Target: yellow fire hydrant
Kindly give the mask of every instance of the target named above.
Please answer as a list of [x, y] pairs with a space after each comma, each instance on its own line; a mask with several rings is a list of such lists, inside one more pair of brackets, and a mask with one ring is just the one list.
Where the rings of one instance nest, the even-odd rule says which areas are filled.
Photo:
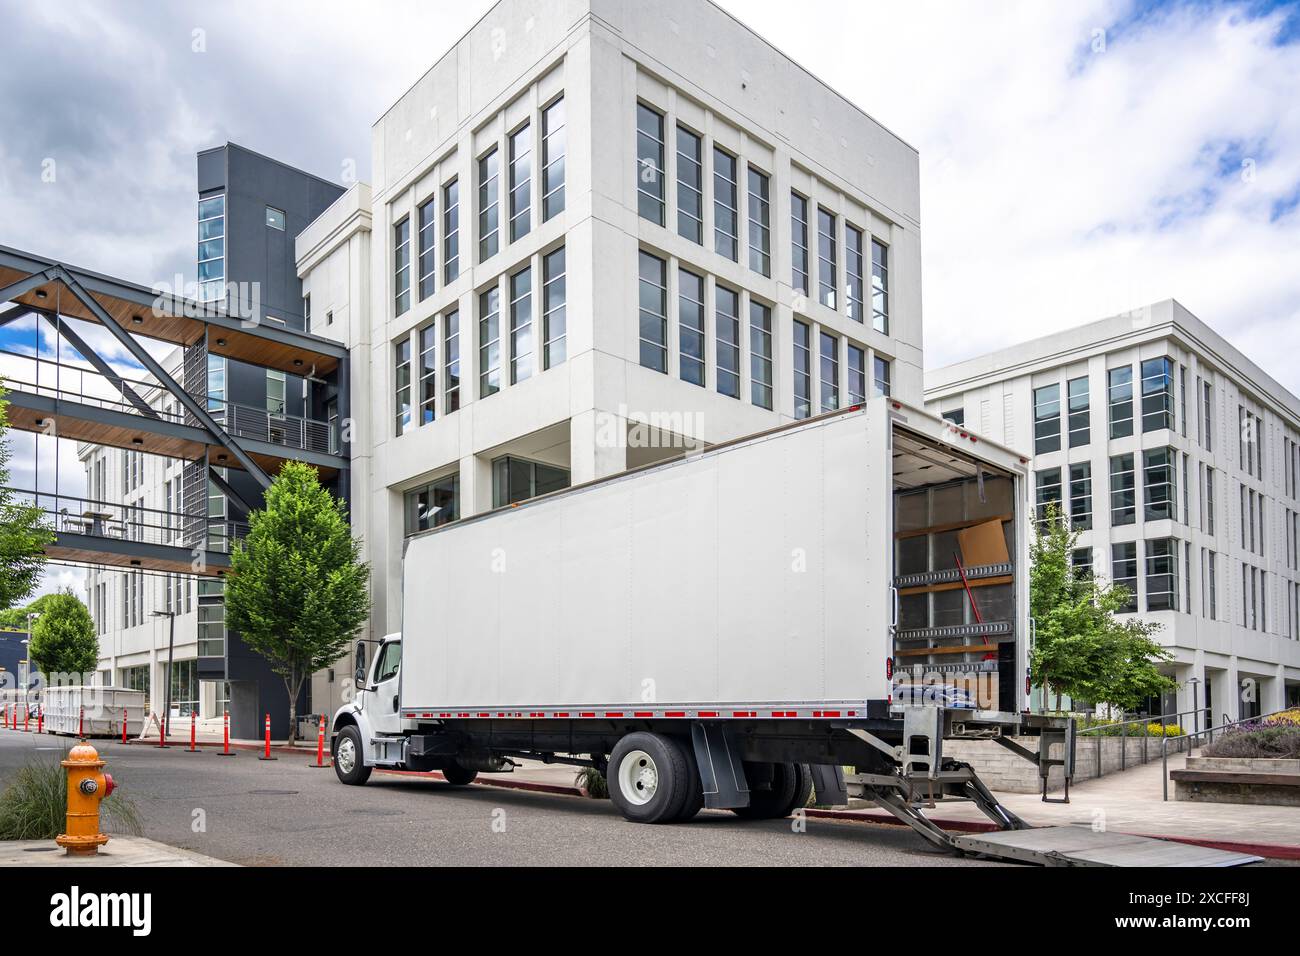
[[109, 837], [99, 831], [99, 803], [113, 792], [114, 782], [110, 774], [99, 772], [105, 765], [94, 747], [83, 741], [71, 749], [66, 759], [60, 762], [67, 772], [67, 797], [66, 832], [56, 837], [56, 843], [65, 849], [68, 855], [91, 856], [97, 855], [99, 847], [108, 842]]

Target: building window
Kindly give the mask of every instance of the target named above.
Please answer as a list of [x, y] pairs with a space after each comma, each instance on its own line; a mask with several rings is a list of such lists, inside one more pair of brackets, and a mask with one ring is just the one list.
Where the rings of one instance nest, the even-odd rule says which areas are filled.
[[459, 393], [460, 389], [459, 360], [459, 310], [447, 313], [444, 317], [444, 362], [445, 412], [450, 413], [458, 410], [460, 406]]
[[565, 106], [563, 98], [559, 98], [542, 110], [542, 221], [548, 221], [565, 208], [566, 150]]
[[751, 300], [750, 307], [751, 400], [754, 405], [769, 410], [773, 408], [772, 324], [770, 306]]
[[418, 227], [418, 294], [421, 301], [434, 294], [436, 282], [436, 238], [435, 234], [436, 218], [436, 202], [431, 198], [418, 207], [417, 213]]
[[1203, 444], [1207, 451], [1213, 451], [1213, 423], [1212, 410], [1213, 404], [1212, 385], [1208, 381], [1203, 383], [1202, 393], [1203, 419]]
[[1131, 366], [1125, 366], [1108, 370], [1108, 390], [1110, 438], [1115, 439], [1133, 435], [1133, 403], [1132, 370]]
[[284, 231], [286, 227], [285, 215], [284, 211], [271, 206], [265, 206], [265, 223], [267, 227], [280, 231]]
[[1178, 543], [1176, 539], [1166, 538], [1145, 541], [1146, 581], [1146, 599], [1148, 611], [1170, 610], [1175, 611], [1179, 609], [1178, 581]]
[[478, 160], [479, 259], [480, 263], [490, 258], [498, 252], [500, 243], [499, 224], [499, 166], [500, 158], [498, 148], [494, 147]]
[[531, 126], [527, 123], [509, 136], [509, 193], [510, 239], [515, 242], [527, 234], [531, 227], [532, 133]]
[[303, 295], [304, 323], [304, 328], [310, 331], [311, 321], [311, 299], [310, 294]]
[[1129, 601], [1122, 607], [1118, 609], [1121, 613], [1136, 612], [1138, 605], [1137, 599], [1138, 585], [1137, 581], [1138, 573], [1137, 546], [1136, 542], [1112, 543], [1112, 581], [1114, 585], [1126, 588], [1129, 595]]
[[395, 410], [396, 434], [400, 436], [411, 427], [411, 344], [409, 337], [396, 342], [394, 348], [395, 374]]
[[850, 343], [847, 347], [847, 397], [849, 406], [861, 404], [866, 401], [866, 350]]
[[818, 206], [818, 265], [819, 279], [818, 283], [819, 301], [830, 309], [836, 309], [837, 267], [836, 228], [836, 218], [830, 211]]
[[793, 392], [794, 400], [793, 411], [795, 419], [805, 419], [811, 416], [811, 331], [809, 326], [796, 319], [793, 324]]
[[1162, 429], [1170, 429], [1174, 428], [1173, 397], [1173, 362], [1165, 357], [1155, 359], [1146, 360], [1141, 363], [1142, 415], [1142, 431], [1147, 432]]
[[1067, 384], [1068, 407], [1069, 448], [1088, 445], [1090, 441], [1090, 408], [1089, 381], [1087, 376], [1070, 380]]
[[1061, 450], [1060, 389], [1058, 383], [1037, 388], [1033, 391], [1034, 416], [1035, 454]]
[[889, 294], [888, 271], [888, 247], [873, 238], [872, 251], [873, 329], [884, 334], [889, 335]]
[[410, 535], [458, 520], [459, 516], [459, 474], [451, 474], [406, 492], [404, 496], [404, 533]]
[[874, 391], [876, 396], [888, 397], [891, 393], [891, 365], [890, 361], [877, 355], [873, 357], [874, 375]]
[[1062, 473], [1060, 468], [1053, 468], [1035, 472], [1036, 492], [1035, 496], [1037, 519], [1040, 523], [1045, 523], [1048, 519], [1048, 506], [1053, 505], [1058, 515], [1062, 514]]
[[792, 223], [792, 287], [794, 291], [809, 295], [809, 243], [808, 200], [793, 191], [791, 195]]
[[1212, 551], [1203, 551], [1206, 570], [1208, 603], [1208, 615], [1210, 619], [1217, 619], [1217, 582], [1216, 553]]
[[480, 381], [479, 398], [487, 397], [499, 391], [501, 386], [501, 357], [500, 294], [499, 287], [495, 285], [481, 293], [479, 299], [479, 353]]
[[749, 246], [749, 265], [752, 270], [764, 276], [770, 276], [770, 217], [769, 176], [749, 165], [747, 169], [748, 184]]
[[284, 416], [286, 412], [286, 398], [287, 380], [286, 373], [278, 370], [268, 369], [266, 373], [266, 407], [269, 414], [276, 416]]
[[570, 487], [570, 474], [568, 470], [560, 467], [535, 462], [511, 456], [507, 456], [493, 460], [493, 506], [498, 508]]
[[[171, 684], [170, 698], [172, 711], [178, 716], [183, 717], [198, 713], [199, 705], [199, 683], [197, 675], [197, 659], [172, 662], [170, 674]], [[167, 723], [171, 723], [169, 714]]]
[[400, 315], [406, 312], [410, 306], [410, 220], [405, 217], [394, 226], [394, 266], [395, 314]]
[[738, 191], [736, 158], [719, 147], [715, 147], [713, 153], [714, 174], [713, 178], [715, 239], [714, 248], [717, 253], [733, 261], [738, 261]]
[[941, 412], [941, 418], [942, 418], [956, 425], [960, 426], [964, 425], [964, 407], [957, 408]]
[[432, 423], [435, 419], [437, 363], [436, 349], [437, 339], [437, 330], [435, 324], [431, 323], [419, 330], [419, 404], [420, 424]]
[[1110, 458], [1111, 525], [1122, 525], [1134, 523], [1136, 519], [1136, 491], [1133, 454], [1123, 454]]
[[1144, 478], [1144, 517], [1146, 521], [1169, 519], [1176, 519], [1176, 496], [1174, 454], [1170, 448], [1148, 449], [1143, 452]]
[[1204, 511], [1205, 515], [1204, 530], [1212, 536], [1215, 532], [1214, 498], [1215, 494], [1215, 471], [1206, 465], [1205, 471], [1204, 494]]
[[510, 277], [510, 383], [514, 384], [530, 378], [533, 368], [533, 321], [531, 268], [524, 268]]
[[[225, 623], [225, 605], [223, 600], [206, 598], [199, 603], [196, 626], [197, 636], [197, 657], [225, 657], [226, 628]], [[176, 594], [179, 599], [179, 586]]]
[[705, 362], [704, 278], [680, 268], [678, 274], [679, 302], [680, 376], [682, 380], [698, 386], [705, 386]]
[[450, 284], [459, 276], [459, 221], [458, 180], [453, 179], [443, 187], [443, 210], [444, 230], [443, 235], [444, 257], [444, 282]]
[[1072, 530], [1090, 530], [1093, 522], [1091, 465], [1088, 461], [1069, 465], [1070, 485], [1070, 515]]
[[703, 186], [702, 149], [700, 137], [682, 126], [677, 126], [677, 180], [678, 234], [697, 244], [702, 244]]
[[666, 262], [642, 250], [639, 255], [639, 306], [640, 364], [644, 367], [663, 373], [667, 373], [667, 303]]
[[224, 261], [225, 239], [225, 195], [219, 195], [200, 200], [198, 204], [197, 265], [200, 301], [205, 302], [219, 301], [225, 298], [225, 274]]
[[638, 211], [640, 216], [660, 225], [664, 225], [664, 120], [661, 114], [642, 103], [637, 104], [637, 167]]
[[846, 248], [846, 286], [848, 313], [849, 318], [860, 323], [864, 322], [864, 273], [863, 232], [847, 222], [845, 226]]
[[820, 411], [827, 412], [837, 410], [839, 406], [839, 381], [838, 338], [823, 331], [820, 333], [819, 342]]
[[1071, 558], [1071, 565], [1075, 578], [1079, 580], [1085, 580], [1093, 576], [1093, 550], [1089, 547], [1072, 549]]
[[563, 363], [567, 355], [567, 282], [565, 248], [561, 247], [543, 256], [543, 369], [553, 368]]
[[721, 394], [734, 398], [740, 398], [740, 350], [739, 293], [717, 284], [715, 291], [716, 373], [717, 391]]

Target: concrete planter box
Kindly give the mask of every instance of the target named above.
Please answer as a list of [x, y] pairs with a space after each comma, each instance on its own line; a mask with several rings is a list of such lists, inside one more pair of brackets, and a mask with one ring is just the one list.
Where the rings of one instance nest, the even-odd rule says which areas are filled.
[[[969, 763], [991, 789], [1004, 792], [1037, 793], [1042, 790], [1037, 766], [992, 741], [965, 741], [949, 740], [944, 742], [944, 754]], [[1076, 738], [1074, 784], [1096, 778], [1099, 762], [1102, 776], [1149, 762], [1158, 762], [1161, 758], [1162, 737], [1102, 737], [1087, 735]], [[1049, 793], [1063, 788], [1063, 770], [1053, 766], [1049, 776]], [[1035, 737], [1013, 737], [1015, 742], [1032, 751], [1038, 750], [1039, 739]], [[1169, 741], [1170, 755], [1187, 751], [1187, 741], [1183, 739]], [[1059, 744], [1049, 756], [1060, 757]]]
[[1181, 801], [1286, 806], [1300, 806], [1300, 759], [1212, 757], [1195, 756], [1188, 758], [1186, 768], [1169, 774], [1175, 783], [1175, 799]]

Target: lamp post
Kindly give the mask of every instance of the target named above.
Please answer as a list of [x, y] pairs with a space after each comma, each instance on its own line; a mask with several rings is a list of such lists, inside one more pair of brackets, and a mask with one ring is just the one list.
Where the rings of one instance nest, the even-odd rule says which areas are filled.
[[155, 617], [165, 617], [169, 619], [168, 669], [166, 674], [165, 687], [164, 715], [162, 721], [161, 735], [165, 738], [169, 730], [174, 647], [174, 626], [175, 612], [154, 610], [151, 615]]
[[1199, 733], [1199, 700], [1198, 687], [1201, 679], [1193, 675], [1186, 682], [1191, 693], [1191, 706], [1193, 721], [1193, 734]]

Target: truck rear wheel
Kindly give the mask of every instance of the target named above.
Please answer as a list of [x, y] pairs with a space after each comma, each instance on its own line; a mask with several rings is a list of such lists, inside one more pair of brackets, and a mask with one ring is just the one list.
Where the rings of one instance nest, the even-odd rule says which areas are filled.
[[[775, 819], [788, 816], [793, 808], [800, 775], [795, 764], [773, 763], [771, 767], [771, 788], [757, 789], [751, 786], [749, 807], [733, 808], [733, 813], [744, 819]], [[766, 775], [757, 772], [750, 776], [747, 763], [746, 770], [750, 779], [760, 779]]]
[[794, 769], [796, 780], [792, 799], [781, 816], [788, 816], [796, 810], [807, 807], [813, 792], [813, 779], [810, 767], [805, 764], [788, 765]]
[[455, 786], [463, 786], [472, 783], [478, 775], [478, 771], [467, 769], [456, 763], [452, 763], [451, 765], [441, 769], [441, 773], [448, 783]]
[[339, 780], [346, 785], [364, 785], [370, 777], [372, 768], [364, 764], [364, 754], [360, 734], [356, 726], [346, 726], [340, 732], [334, 747], [333, 765]]
[[685, 750], [671, 738], [652, 733], [636, 732], [625, 736], [616, 744], [610, 758], [607, 776], [611, 800], [629, 822], [658, 823], [674, 821], [683, 810], [689, 795], [690, 777]]
[[694, 752], [693, 746], [688, 740], [680, 744], [684, 754], [688, 772], [687, 792], [684, 799], [682, 809], [674, 818], [673, 822], [686, 822], [694, 818], [704, 806], [704, 796], [700, 774]]

